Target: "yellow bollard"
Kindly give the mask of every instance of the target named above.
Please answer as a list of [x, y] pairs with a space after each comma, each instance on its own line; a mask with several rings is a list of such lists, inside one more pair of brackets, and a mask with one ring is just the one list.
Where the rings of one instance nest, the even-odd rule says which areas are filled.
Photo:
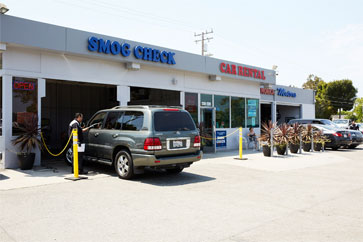
[[239, 130], [239, 158], [242, 159], [243, 151], [243, 142], [242, 131], [242, 127], [240, 127]]
[[242, 160], [247, 160], [247, 158], [243, 158], [243, 132], [242, 132], [243, 130], [241, 126], [239, 129], [239, 158], [235, 158], [235, 159]]
[[77, 178], [79, 177], [78, 157], [78, 136], [77, 129], [73, 129], [72, 131], [73, 137], [73, 165], [74, 177]]
[[73, 165], [74, 177], [67, 177], [64, 179], [76, 181], [82, 179], [88, 179], [88, 177], [80, 177], [79, 174], [78, 154], [78, 134], [77, 129], [73, 129], [72, 131], [73, 141]]

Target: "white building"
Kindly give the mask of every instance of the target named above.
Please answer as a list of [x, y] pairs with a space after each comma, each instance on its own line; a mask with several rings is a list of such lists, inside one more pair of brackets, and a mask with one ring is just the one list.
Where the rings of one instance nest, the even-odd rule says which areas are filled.
[[[275, 71], [183, 52], [123, 39], [61, 27], [5, 15], [0, 15], [1, 83], [2, 130], [0, 140], [0, 151], [2, 155], [0, 167], [11, 168], [17, 167], [17, 160], [14, 151], [19, 150], [10, 143], [17, 135], [12, 126], [14, 121], [23, 124], [37, 117], [49, 145], [55, 152], [64, 146], [68, 124], [73, 118], [75, 112], [82, 112], [87, 120], [98, 110], [118, 105], [139, 104], [181, 105], [190, 112], [196, 123], [202, 123], [204, 129], [212, 137], [216, 136], [215, 130], [229, 134], [239, 127], [255, 127], [258, 134], [262, 117], [266, 113], [261, 113], [261, 102], [270, 110], [270, 117], [276, 121], [276, 113], [279, 105], [284, 106], [284, 117], [311, 118], [315, 117], [313, 94], [311, 90], [294, 89], [295, 97], [260, 95], [261, 86], [275, 88], [276, 82]], [[225, 145], [218, 145], [217, 149], [233, 149], [238, 147], [238, 132], [225, 139]], [[40, 163], [41, 156], [38, 151], [36, 158], [36, 165]], [[215, 143], [206, 144], [211, 150], [215, 150]]]

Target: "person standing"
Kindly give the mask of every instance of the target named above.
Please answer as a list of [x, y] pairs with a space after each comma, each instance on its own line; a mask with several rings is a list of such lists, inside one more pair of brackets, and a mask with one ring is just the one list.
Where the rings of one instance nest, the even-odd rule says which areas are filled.
[[[69, 137], [72, 133], [72, 129], [77, 129], [78, 137], [78, 144], [84, 143], [83, 142], [83, 132], [87, 131], [90, 127], [84, 128], [81, 127], [81, 125], [83, 118], [83, 114], [81, 113], [76, 113], [75, 116], [74, 120], [71, 121], [69, 125], [68, 133]], [[78, 152], [78, 160], [79, 174], [88, 174], [88, 172], [84, 170], [83, 169], [83, 152]], [[74, 172], [73, 169], [73, 163], [72, 166], [72, 173]]]
[[352, 121], [351, 125], [350, 125], [349, 129], [354, 130], [359, 130], [359, 126], [354, 122], [356, 121]]

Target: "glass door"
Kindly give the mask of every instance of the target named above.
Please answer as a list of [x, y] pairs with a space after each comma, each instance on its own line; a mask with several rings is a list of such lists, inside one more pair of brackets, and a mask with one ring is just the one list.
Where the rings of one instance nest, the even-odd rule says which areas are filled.
[[200, 122], [200, 133], [203, 138], [202, 139], [202, 148], [203, 152], [208, 153], [214, 153], [216, 149], [215, 148], [215, 108], [202, 108], [200, 109], [201, 115]]

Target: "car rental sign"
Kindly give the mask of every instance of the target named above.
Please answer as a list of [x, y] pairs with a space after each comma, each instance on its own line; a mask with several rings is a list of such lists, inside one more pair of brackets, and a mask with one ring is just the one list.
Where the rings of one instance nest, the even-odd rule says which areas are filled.
[[121, 43], [117, 41], [106, 40], [92, 36], [88, 40], [88, 50], [92, 52], [97, 52], [106, 54], [119, 55], [126, 57], [130, 56], [132, 52], [136, 59], [145, 60], [143, 61], [159, 62], [165, 64], [173, 65], [176, 64], [174, 57], [175, 53], [174, 52], [162, 51], [161, 50], [137, 45], [132, 48], [130, 44], [125, 42], [126, 43]]
[[260, 70], [243, 66], [236, 65], [234, 64], [230, 64], [222, 62], [219, 67], [221, 73], [248, 77], [256, 79], [265, 80], [266, 78], [263, 70]]

